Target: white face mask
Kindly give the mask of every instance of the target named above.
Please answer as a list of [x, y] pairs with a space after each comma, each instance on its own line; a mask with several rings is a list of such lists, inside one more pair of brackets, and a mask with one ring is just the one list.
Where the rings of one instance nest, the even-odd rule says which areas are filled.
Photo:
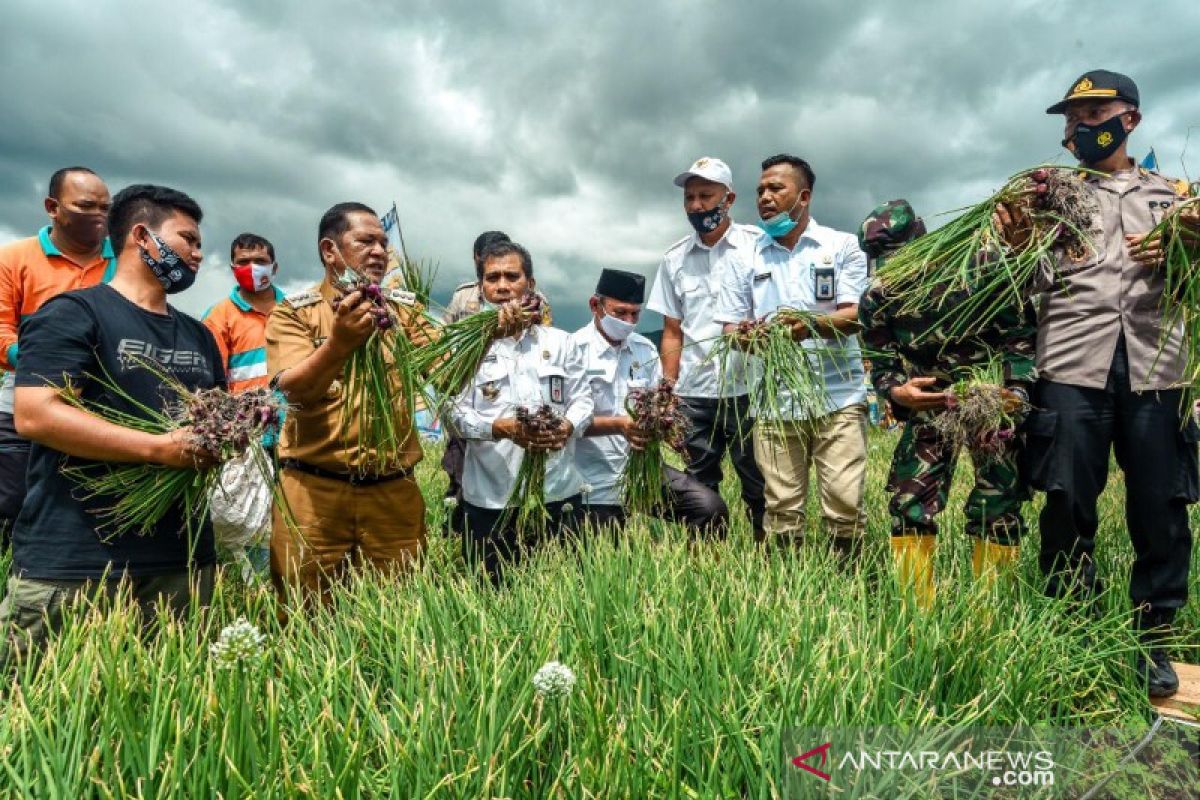
[[610, 340], [618, 342], [623, 342], [636, 330], [636, 323], [631, 323], [606, 314], [599, 318], [599, 324], [601, 329]]

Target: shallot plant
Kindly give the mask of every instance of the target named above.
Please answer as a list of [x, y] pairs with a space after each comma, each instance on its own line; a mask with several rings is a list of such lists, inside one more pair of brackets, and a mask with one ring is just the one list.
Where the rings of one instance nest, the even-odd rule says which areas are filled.
[[819, 327], [818, 314], [793, 308], [782, 308], [768, 317], [740, 322], [736, 331], [725, 335], [714, 344], [707, 358], [717, 363], [721, 384], [730, 385], [743, 380], [742, 360], [734, 357], [740, 352], [748, 354], [751, 367], [759, 373], [749, 386], [749, 405], [753, 416], [765, 419], [779, 419], [782, 413], [793, 419], [807, 419], [827, 414], [829, 401], [824, 378], [825, 361], [832, 353], [833, 344], [828, 340], [812, 337], [798, 343], [793, 336], [792, 325], [803, 322], [812, 332]]
[[[186, 427], [190, 445], [221, 463], [246, 455], [270, 486], [273, 482], [272, 457], [263, 445], [264, 436], [277, 433], [287, 409], [280, 393], [264, 388], [232, 393], [219, 388], [191, 390], [152, 364], [143, 365], [161, 377], [164, 389], [174, 397], [161, 411], [138, 402], [108, 374], [96, 378], [108, 393], [137, 409], [134, 413], [83, 400], [68, 386], [61, 394], [69, 403], [120, 426], [158, 435]], [[188, 533], [194, 537], [208, 516], [210, 492], [219, 491], [220, 469], [179, 468], [147, 463], [98, 463], [67, 467], [63, 471], [77, 483], [84, 499], [95, 506], [106, 540], [130, 533], [148, 535], [171, 509], [179, 509]]]
[[994, 361], [974, 370], [969, 377], [956, 382], [946, 390], [946, 406], [943, 410], [933, 415], [929, 423], [944, 443], [955, 451], [966, 449], [976, 460], [986, 462], [995, 461], [1007, 453], [1016, 443], [1018, 427], [1030, 410], [1028, 402], [1005, 387], [1004, 372], [1002, 363]]
[[[540, 450], [526, 450], [523, 454], [515, 484], [500, 523], [503, 527], [512, 522], [520, 539], [526, 540], [536, 539], [546, 531], [550, 518], [545, 499], [545, 478], [549, 454]], [[534, 434], [549, 432], [561, 427], [566, 421], [551, 406], [544, 404], [533, 410], [520, 406], [515, 411], [518, 422], [527, 433]]]
[[1162, 319], [1159, 349], [1156, 355], [1156, 362], [1163, 357], [1177, 330], [1182, 326], [1182, 344], [1185, 363], [1184, 383], [1189, 389], [1185, 394], [1188, 407], [1192, 405], [1200, 379], [1200, 197], [1191, 197], [1174, 206], [1146, 237], [1142, 245], [1160, 244], [1163, 250], [1164, 260], [1161, 268], [1165, 281], [1162, 303]]
[[647, 441], [643, 448], [630, 450], [623, 478], [623, 493], [627, 509], [632, 512], [659, 515], [665, 507], [665, 474], [662, 448], [664, 444], [678, 452], [684, 452], [688, 421], [681, 408], [681, 402], [670, 381], [662, 380], [657, 386], [631, 390], [625, 401], [626, 411], [632, 419], [634, 427], [646, 437]]
[[400, 461], [410, 429], [408, 425], [415, 418], [417, 397], [422, 389], [420, 375], [414, 368], [414, 349], [395, 311], [390, 307], [383, 288], [364, 275], [347, 270], [333, 284], [339, 295], [333, 302], [335, 309], [353, 292], [358, 292], [368, 305], [376, 326], [369, 338], [350, 355], [345, 368], [344, 400], [341, 417], [342, 436], [347, 439], [349, 431], [357, 430], [356, 446], [375, 455], [370, 461], [380, 468]]
[[520, 300], [510, 302], [501, 307], [484, 310], [441, 328], [440, 335], [431, 345], [424, 347], [416, 357], [416, 368], [428, 377], [430, 387], [443, 403], [452, 400], [476, 373], [492, 342], [499, 334], [512, 325], [524, 330], [543, 322], [544, 310], [540, 296], [530, 293]]
[[[992, 197], [966, 209], [949, 223], [902, 247], [878, 269], [877, 279], [897, 307], [896, 314], [925, 317], [935, 321], [929, 330], [945, 330], [954, 338], [971, 337], [986, 329], [1003, 309], [1025, 302], [1039, 274], [1055, 271], [1059, 257], [1076, 262], [1086, 259], [1092, 248], [1090, 232], [1098, 207], [1092, 191], [1081, 178], [1081, 169], [1058, 166], [1042, 166], [1013, 175]], [[996, 211], [1002, 206], [1017, 211], [1022, 243], [1012, 247], [997, 222]]]

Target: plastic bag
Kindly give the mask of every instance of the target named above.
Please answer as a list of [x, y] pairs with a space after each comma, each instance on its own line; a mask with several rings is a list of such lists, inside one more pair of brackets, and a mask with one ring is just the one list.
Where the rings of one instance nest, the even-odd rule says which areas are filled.
[[218, 552], [225, 561], [241, 565], [242, 578], [251, 583], [257, 578], [259, 571], [251, 561], [251, 553], [268, 547], [272, 520], [272, 493], [271, 484], [249, 452], [244, 454], [221, 465], [220, 486], [214, 490], [210, 499], [210, 513]]

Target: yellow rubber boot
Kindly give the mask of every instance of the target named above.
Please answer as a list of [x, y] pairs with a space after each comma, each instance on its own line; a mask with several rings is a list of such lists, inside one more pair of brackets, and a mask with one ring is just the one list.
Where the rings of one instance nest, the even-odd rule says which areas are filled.
[[896, 564], [897, 577], [902, 589], [911, 588], [918, 606], [924, 610], [929, 609], [933, 603], [935, 590], [933, 580], [933, 559], [936, 543], [936, 536], [928, 535], [902, 535], [891, 537], [891, 544]]
[[975, 539], [972, 557], [972, 566], [975, 579], [985, 581], [989, 586], [995, 582], [997, 576], [1011, 572], [1017, 560], [1019, 553], [1019, 547], [1015, 545], [1003, 545], [983, 539]]

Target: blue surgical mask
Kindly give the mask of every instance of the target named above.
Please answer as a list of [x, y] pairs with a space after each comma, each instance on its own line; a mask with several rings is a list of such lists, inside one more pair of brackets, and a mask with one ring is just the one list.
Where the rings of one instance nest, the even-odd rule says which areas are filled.
[[760, 219], [757, 224], [771, 237], [777, 239], [784, 237], [796, 227], [798, 222], [790, 216], [801, 201], [802, 193], [791, 208], [786, 211], [777, 214], [768, 219]]

